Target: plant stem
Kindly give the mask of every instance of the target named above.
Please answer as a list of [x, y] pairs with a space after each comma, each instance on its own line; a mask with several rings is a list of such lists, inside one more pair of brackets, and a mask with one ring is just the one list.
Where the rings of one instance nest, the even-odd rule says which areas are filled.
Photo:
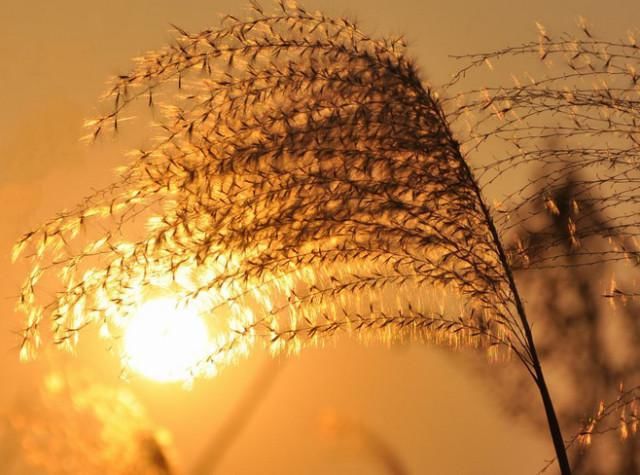
[[534, 379], [539, 391], [544, 407], [550, 433], [553, 443], [559, 467], [562, 475], [571, 475], [571, 470], [561, 430], [544, 376], [537, 352], [530, 326], [514, 277], [496, 228], [488, 209], [481, 196], [479, 188], [472, 176], [474, 187], [494, 241], [496, 245], [500, 261], [507, 275], [510, 289], [514, 298], [517, 312], [523, 327], [534, 373]]
[[477, 191], [479, 199], [493, 238], [497, 247], [500, 261], [505, 270], [509, 281], [509, 285], [515, 301], [516, 307], [524, 331], [531, 360], [535, 376], [535, 381], [540, 393], [547, 419], [549, 431], [551, 436], [562, 475], [571, 475], [571, 470], [561, 430], [544, 376], [537, 352], [530, 326], [515, 281], [511, 268], [508, 263], [507, 257], [496, 229], [487, 207], [480, 196], [480, 191], [474, 180], [474, 185]]
[[[540, 393], [547, 419], [549, 431], [552, 439], [557, 459], [562, 475], [571, 475], [571, 470], [561, 430], [544, 376], [537, 352], [530, 326], [514, 277], [496, 228], [487, 206], [481, 196], [480, 190], [472, 176], [471, 177], [484, 215], [497, 248], [500, 261], [507, 275], [509, 286], [514, 298], [516, 309], [524, 331], [534, 373], [534, 379]], [[471, 169], [466, 168], [470, 174]]]
[[223, 458], [247, 424], [271, 387], [282, 368], [285, 360], [269, 357], [263, 367], [259, 369], [258, 375], [244, 392], [239, 401], [219, 430], [215, 432], [196, 461], [190, 473], [192, 475], [208, 475], [215, 472]]
[[571, 475], [571, 470], [561, 430], [544, 376], [529, 323], [526, 314], [514, 277], [496, 228], [486, 205], [480, 195], [480, 191], [474, 179], [473, 181], [475, 189], [491, 233], [497, 247], [499, 258], [508, 278], [510, 288], [514, 298], [516, 307], [525, 335], [534, 373], [534, 379], [539, 391], [544, 407], [550, 433], [555, 450], [557, 459], [562, 475]]
[[464, 169], [470, 181], [493, 240], [495, 244], [499, 260], [506, 274], [509, 286], [524, 333], [532, 366], [534, 380], [541, 396], [547, 419], [548, 427], [553, 443], [556, 454], [556, 458], [562, 475], [571, 475], [571, 470], [561, 430], [555, 411], [550, 393], [546, 384], [531, 330], [519, 292], [501, 240], [490, 213], [472, 171], [463, 156], [458, 143], [452, 135], [444, 113], [438, 104], [436, 108], [444, 124], [446, 124], [445, 131], [451, 144], [455, 144], [455, 152]]
[[536, 357], [536, 363], [535, 367], [536, 377], [536, 381], [544, 406], [548, 424], [549, 431], [553, 441], [557, 459], [562, 475], [571, 475], [571, 469], [566, 450], [564, 441], [561, 430], [554, 408], [550, 394], [545, 381], [540, 363]]

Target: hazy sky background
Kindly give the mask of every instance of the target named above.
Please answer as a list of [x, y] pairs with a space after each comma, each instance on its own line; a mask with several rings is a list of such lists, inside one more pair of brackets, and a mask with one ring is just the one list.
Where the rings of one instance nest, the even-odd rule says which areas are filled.
[[[80, 145], [83, 119], [93, 117], [107, 78], [127, 69], [131, 57], [165, 44], [170, 39], [169, 22], [193, 32], [217, 24], [219, 12], [241, 15], [245, 2], [185, 0], [114, 0], [102, 2], [71, 0], [18, 2], [5, 0], [0, 7], [0, 172], [0, 336], [0, 410], [12, 406], [20, 394], [23, 398], [48, 364], [46, 357], [33, 364], [19, 364], [13, 333], [22, 324], [12, 310], [24, 267], [10, 264], [10, 247], [17, 237], [62, 208], [69, 207], [93, 188], [109, 182], [127, 146], [141, 145], [143, 138], [125, 130], [119, 143], [106, 140], [95, 146]], [[245, 431], [226, 455], [218, 474], [311, 474], [384, 473], [380, 465], [354, 442], [322, 433], [322, 415], [335, 413], [365, 424], [386, 439], [413, 474], [535, 473], [552, 452], [550, 443], [523, 424], [504, 418], [491, 395], [501, 389], [464, 362], [464, 357], [428, 347], [368, 347], [343, 339], [333, 346], [306, 351], [284, 364], [274, 385]], [[446, 82], [456, 65], [447, 55], [493, 49], [536, 38], [535, 20], [545, 24], [551, 33], [574, 29], [579, 14], [589, 19], [598, 34], [616, 39], [626, 37], [626, 31], [640, 25], [638, 1], [548, 1], [526, 2], [499, 0], [469, 1], [395, 0], [305, 1], [306, 7], [357, 18], [365, 30], [373, 34], [404, 34], [426, 80], [436, 84]], [[129, 386], [147, 407], [152, 418], [172, 431], [179, 461], [188, 468], [263, 364], [259, 356], [225, 371], [215, 379], [199, 382], [187, 393], [177, 385], [163, 385], [136, 379], [130, 383], [118, 382], [118, 364], [114, 355], [82, 344], [77, 357], [50, 363], [71, 368], [100, 368], [100, 380]]]

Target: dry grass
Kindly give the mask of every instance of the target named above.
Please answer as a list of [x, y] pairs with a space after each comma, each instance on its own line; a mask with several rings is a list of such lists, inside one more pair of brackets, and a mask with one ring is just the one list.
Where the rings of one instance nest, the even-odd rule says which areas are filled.
[[[221, 339], [208, 362], [219, 363], [233, 353], [244, 353], [258, 338], [276, 349], [296, 350], [300, 345], [343, 329], [390, 338], [409, 333], [455, 345], [505, 346], [531, 366], [528, 345], [486, 208], [438, 103], [404, 54], [401, 41], [370, 39], [352, 23], [282, 4], [277, 12], [266, 14], [257, 6], [251, 19], [226, 18], [219, 29], [190, 34], [179, 30], [174, 44], [138, 59], [131, 73], [117, 77], [108, 95], [113, 108], [92, 123], [94, 138], [117, 125], [134, 99], [144, 97], [161, 117], [155, 146], [140, 153], [122, 170], [120, 180], [25, 236], [16, 246], [16, 255], [27, 248], [34, 263], [18, 306], [27, 316], [23, 350], [26, 357], [36, 347], [43, 318], [52, 323], [54, 341], [66, 345], [76, 338], [79, 328], [97, 322], [105, 335], [116, 335], [147, 289], [168, 289], [184, 301], [197, 300], [207, 307]], [[53, 301], [39, 300], [38, 282], [44, 274], [54, 275], [61, 287]], [[74, 246], [73, 239], [84, 228], [82, 247]], [[135, 229], [134, 221], [145, 218], [147, 230]]]
[[[203, 374], [250, 351], [257, 343], [291, 353], [341, 331], [387, 341], [408, 336], [455, 346], [483, 347], [517, 356], [539, 388], [563, 473], [570, 473], [562, 439], [513, 272], [517, 266], [555, 266], [563, 254], [531, 261], [537, 250], [523, 243], [507, 254], [501, 235], [537, 219], [523, 212], [542, 198], [551, 213], [561, 212], [551, 196], [573, 171], [592, 167], [594, 174], [576, 184], [575, 201], [612, 217], [607, 223], [589, 228], [587, 212], [566, 223], [574, 249], [580, 249], [580, 265], [617, 259], [636, 260], [637, 215], [631, 211], [637, 199], [637, 46], [593, 40], [585, 27], [586, 39], [552, 39], [542, 28], [540, 41], [493, 53], [474, 55], [459, 77], [500, 58], [532, 54], [547, 62], [557, 56], [566, 71], [509, 87], [499, 86], [440, 101], [419, 75], [401, 40], [370, 38], [348, 20], [331, 18], [282, 1], [270, 14], [256, 4], [248, 19], [226, 17], [218, 28], [191, 34], [176, 28], [175, 43], [139, 58], [130, 72], [115, 78], [105, 100], [111, 105], [105, 114], [90, 123], [92, 139], [118, 127], [139, 98], [155, 111], [154, 145], [138, 152], [121, 171], [119, 180], [29, 233], [16, 244], [14, 258], [23, 252], [33, 263], [17, 306], [26, 316], [21, 355], [28, 358], [38, 348], [42, 324], [51, 325], [54, 343], [71, 348], [82, 327], [95, 323], [104, 337], [117, 339], [137, 306], [156, 293], [169, 293], [185, 303], [197, 300], [217, 334], [210, 355], [193, 374]], [[499, 210], [490, 209], [481, 194], [500, 178], [532, 163], [548, 165], [549, 172], [509, 194]], [[505, 141], [515, 151], [472, 172], [451, 129], [466, 120], [473, 134], [463, 145], [471, 155], [493, 141]], [[614, 246], [604, 251], [581, 246], [593, 234], [609, 239]], [[569, 148], [539, 147], [540, 140], [562, 136]], [[550, 183], [542, 195], [535, 184]], [[560, 241], [547, 246], [560, 249]]]

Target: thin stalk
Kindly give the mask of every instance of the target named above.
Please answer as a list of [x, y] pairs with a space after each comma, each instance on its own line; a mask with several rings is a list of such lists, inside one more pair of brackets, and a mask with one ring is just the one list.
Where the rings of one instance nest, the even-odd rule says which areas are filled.
[[506, 274], [510, 290], [514, 298], [517, 313], [523, 328], [531, 360], [534, 380], [541, 396], [547, 419], [548, 427], [553, 443], [559, 467], [562, 475], [571, 475], [571, 470], [562, 433], [555, 411], [551, 396], [547, 386], [530, 327], [522, 301], [510, 266], [500, 238], [488, 208], [484, 200], [480, 189], [467, 163], [464, 159], [457, 143], [451, 134], [445, 115], [441, 108], [437, 106], [438, 111], [444, 124], [447, 124], [446, 131], [452, 144], [456, 144], [455, 151], [469, 178], [496, 247], [499, 260]]
[[549, 431], [551, 436], [562, 475], [571, 475], [571, 470], [561, 430], [544, 376], [541, 364], [539, 359], [528, 319], [510, 266], [496, 228], [490, 215], [488, 209], [481, 196], [480, 191], [473, 180], [475, 190], [482, 208], [482, 210], [497, 248], [500, 261], [507, 275], [509, 286], [514, 298], [517, 312], [524, 330], [528, 348], [534, 372], [534, 379], [539, 391], [544, 407], [547, 419]]
[[251, 418], [273, 384], [285, 361], [270, 357], [256, 377], [245, 391], [242, 397], [222, 426], [211, 438], [200, 456], [196, 461], [190, 475], [209, 475], [215, 472], [224, 456], [250, 421]]
[[528, 319], [510, 266], [496, 228], [490, 215], [487, 207], [481, 196], [480, 191], [474, 179], [473, 181], [475, 190], [482, 208], [482, 210], [497, 248], [500, 262], [506, 272], [510, 289], [514, 297], [517, 312], [523, 327], [534, 372], [534, 379], [539, 391], [544, 407], [547, 419], [549, 431], [552, 439], [557, 459], [562, 475], [571, 475], [571, 470], [561, 430], [544, 376], [541, 364], [539, 359]]

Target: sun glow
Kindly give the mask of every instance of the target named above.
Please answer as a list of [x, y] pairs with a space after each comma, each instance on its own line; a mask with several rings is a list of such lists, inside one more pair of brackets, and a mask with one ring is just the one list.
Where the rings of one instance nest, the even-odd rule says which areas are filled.
[[191, 380], [193, 368], [209, 354], [210, 344], [207, 326], [194, 305], [189, 306], [179, 305], [174, 299], [162, 298], [148, 301], [140, 307], [126, 328], [124, 339], [124, 359], [130, 368], [148, 378], [161, 382], [170, 382]]

